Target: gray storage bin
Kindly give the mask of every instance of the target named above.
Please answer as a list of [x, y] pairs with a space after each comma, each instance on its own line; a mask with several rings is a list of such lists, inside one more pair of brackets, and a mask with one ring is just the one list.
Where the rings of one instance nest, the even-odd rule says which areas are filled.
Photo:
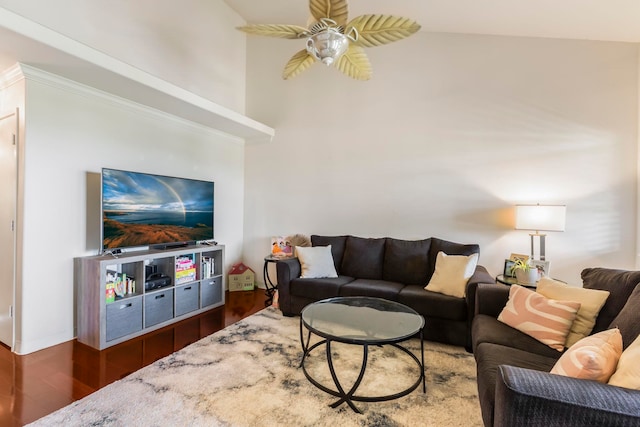
[[199, 282], [189, 283], [191, 284], [176, 287], [175, 292], [176, 292], [175, 299], [175, 317], [197, 310], [199, 307]]
[[171, 319], [174, 317], [174, 303], [173, 301], [174, 289], [166, 289], [159, 291], [153, 292], [145, 295], [144, 299], [145, 327], [149, 327]]
[[142, 297], [133, 297], [116, 301], [106, 305], [106, 340], [110, 341], [138, 331], [142, 330]]
[[222, 277], [218, 277], [210, 279], [201, 280], [201, 306], [202, 308], [216, 304], [220, 304], [223, 300]]

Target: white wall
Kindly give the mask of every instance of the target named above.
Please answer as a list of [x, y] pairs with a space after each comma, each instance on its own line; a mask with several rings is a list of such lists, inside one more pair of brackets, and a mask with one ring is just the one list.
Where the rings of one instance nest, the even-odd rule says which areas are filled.
[[26, 130], [24, 183], [24, 237], [22, 281], [20, 291], [22, 304], [18, 309], [21, 334], [16, 337], [16, 353], [27, 353], [74, 338], [73, 257], [98, 253], [98, 246], [87, 247], [87, 172], [99, 173], [105, 167], [216, 181], [215, 219], [216, 239], [226, 244], [228, 263], [240, 259], [243, 239], [242, 223], [244, 176], [244, 143], [240, 140], [162, 113], [83, 90], [78, 90], [62, 81], [53, 84], [28, 79], [26, 99]]
[[244, 113], [245, 93], [245, 35], [234, 28], [244, 24], [243, 20], [221, 0], [192, 0], [170, 1], [144, 0], [60, 0], [52, 1], [30, 0], [0, 0], [0, 6], [25, 17], [160, 78], [240, 113]]
[[[98, 247], [87, 244], [86, 173], [99, 173], [102, 166], [201, 179], [213, 179], [216, 183], [216, 239], [227, 246], [227, 263], [238, 262], [242, 258], [244, 196], [244, 143], [238, 139], [143, 108], [127, 105], [96, 94], [77, 90], [62, 83], [53, 84], [29, 80], [26, 91], [27, 124], [21, 124], [21, 163], [22, 169], [20, 198], [24, 200], [24, 213], [19, 212], [19, 245], [16, 299], [16, 353], [27, 353], [74, 338], [73, 257], [96, 253]], [[0, 6], [12, 11], [230, 109], [244, 114], [246, 45], [245, 35], [235, 29], [243, 20], [221, 0], [188, 0], [180, 2], [109, 0], [61, 0], [55, 2], [0, 0]], [[148, 12], [152, 7], [158, 19], [151, 19]]]
[[302, 42], [255, 37], [248, 37], [247, 115], [278, 129], [273, 143], [246, 148], [245, 258], [253, 268], [260, 269], [263, 257], [269, 250], [270, 236], [298, 233], [337, 234], [415, 239], [431, 236], [481, 245], [481, 261], [493, 275], [500, 273], [505, 259], [512, 253], [530, 253], [528, 232], [513, 230], [513, 205], [517, 203], [550, 203], [567, 205], [566, 233], [549, 233], [546, 246], [552, 276], [580, 285], [579, 272], [587, 266], [634, 268], [635, 253], [636, 207], [637, 46], [633, 44], [447, 34], [419, 33], [406, 40], [387, 46], [367, 49], [375, 75], [369, 82], [357, 82], [319, 64], [292, 80], [283, 82], [280, 77], [285, 62], [302, 47]]
[[[279, 78], [285, 62], [302, 47], [300, 41], [248, 37], [248, 68], [245, 74], [245, 35], [233, 29], [243, 21], [221, 1], [190, 0], [176, 9], [164, 4], [167, 20], [148, 22], [144, 10], [158, 2], [60, 0], [55, 5], [34, 0], [0, 0], [2, 6], [241, 113], [247, 93], [246, 114], [278, 130], [273, 143], [247, 147], [204, 129], [39, 83], [29, 84], [27, 102], [29, 121], [26, 134], [24, 235], [21, 334], [17, 351], [26, 353], [73, 337], [72, 258], [92, 252], [85, 247], [84, 174], [107, 166], [216, 180], [218, 240], [227, 244], [229, 263], [242, 258], [259, 273], [272, 235], [307, 233], [388, 236], [410, 239], [431, 236], [482, 245], [481, 262], [495, 275], [510, 252], [528, 253], [528, 233], [513, 230], [512, 207], [515, 203], [567, 203], [567, 232], [549, 234], [547, 251], [553, 277], [577, 283], [580, 270], [587, 266], [633, 268], [636, 230], [636, 149], [638, 48], [632, 44], [422, 33], [401, 42], [367, 50], [374, 68], [374, 80], [358, 83], [318, 64], [290, 82]], [[99, 15], [91, 11], [97, 1], [104, 5]]]

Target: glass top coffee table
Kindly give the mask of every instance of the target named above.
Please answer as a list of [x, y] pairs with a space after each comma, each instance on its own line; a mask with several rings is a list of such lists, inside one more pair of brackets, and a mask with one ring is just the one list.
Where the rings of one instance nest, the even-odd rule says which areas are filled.
[[[302, 311], [300, 318], [300, 337], [303, 353], [300, 365], [307, 379], [314, 385], [325, 392], [340, 398], [330, 406], [334, 408], [345, 402], [356, 412], [361, 413], [352, 401], [373, 402], [391, 400], [407, 395], [422, 383], [423, 392], [426, 392], [424, 368], [424, 351], [423, 336], [424, 318], [414, 310], [400, 303], [372, 297], [337, 297], [319, 301], [308, 305]], [[409, 355], [419, 368], [420, 375], [416, 382], [406, 389], [396, 393], [382, 396], [358, 396], [356, 392], [365, 374], [368, 360], [369, 349], [371, 345], [377, 346], [390, 345]], [[346, 391], [338, 379], [332, 358], [332, 342], [336, 342], [361, 346], [363, 350], [362, 363], [358, 377], [350, 389]], [[320, 346], [325, 346], [327, 363], [336, 389], [329, 388], [312, 377], [305, 367], [305, 361], [312, 351]], [[409, 350], [398, 344], [411, 338], [419, 333], [421, 355], [420, 359]], [[319, 342], [310, 345], [312, 333], [322, 338]]]

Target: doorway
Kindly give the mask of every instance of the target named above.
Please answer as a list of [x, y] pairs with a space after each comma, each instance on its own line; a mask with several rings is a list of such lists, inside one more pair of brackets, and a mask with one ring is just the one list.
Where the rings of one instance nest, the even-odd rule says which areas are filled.
[[17, 111], [6, 114], [0, 114], [0, 249], [0, 341], [14, 350], [14, 326], [16, 250], [16, 223], [17, 201], [17, 128]]

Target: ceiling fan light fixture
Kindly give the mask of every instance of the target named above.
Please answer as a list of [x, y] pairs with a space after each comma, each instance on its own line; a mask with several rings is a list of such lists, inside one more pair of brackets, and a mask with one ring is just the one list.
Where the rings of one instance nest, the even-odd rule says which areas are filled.
[[392, 15], [374, 14], [361, 15], [351, 20], [348, 19], [348, 0], [309, 0], [310, 19], [307, 23], [307, 27], [285, 24], [248, 24], [237, 29], [250, 34], [290, 39], [306, 39], [306, 47], [293, 55], [285, 66], [281, 77], [286, 80], [296, 76], [316, 62], [321, 62], [328, 66], [332, 65], [341, 72], [354, 79], [363, 81], [371, 79], [372, 69], [369, 59], [362, 48], [380, 46], [406, 38], [420, 30], [420, 25], [413, 20]]
[[328, 66], [332, 65], [337, 60], [346, 52], [349, 46], [349, 39], [336, 28], [325, 28], [325, 29], [314, 34], [307, 39], [306, 48], [307, 52], [313, 56], [314, 58]]

